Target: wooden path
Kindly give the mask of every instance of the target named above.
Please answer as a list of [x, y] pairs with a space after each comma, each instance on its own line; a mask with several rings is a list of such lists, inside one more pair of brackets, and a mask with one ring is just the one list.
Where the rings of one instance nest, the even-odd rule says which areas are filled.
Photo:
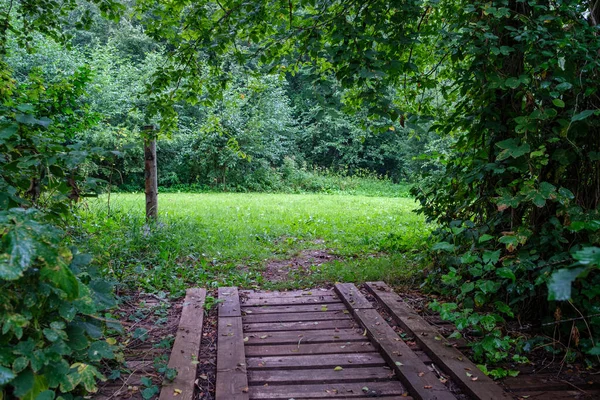
[[[409, 310], [384, 283], [372, 283], [367, 286], [391, 316], [404, 324], [404, 331], [419, 338], [419, 343], [425, 350], [411, 348], [395, 331], [368, 299], [352, 284], [338, 284], [334, 288], [284, 292], [239, 291], [233, 287], [219, 288], [216, 400], [305, 399], [326, 399], [333, 398], [356, 399], [383, 398], [391, 399], [448, 400], [471, 398], [488, 400], [509, 398], [501, 388], [484, 375], [457, 350], [436, 340], [437, 335], [431, 326]], [[179, 400], [188, 400], [184, 395]]]

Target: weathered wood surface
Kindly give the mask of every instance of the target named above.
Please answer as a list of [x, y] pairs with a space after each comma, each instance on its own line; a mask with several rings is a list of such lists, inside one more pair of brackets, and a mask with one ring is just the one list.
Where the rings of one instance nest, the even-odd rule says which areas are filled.
[[[507, 399], [512, 398], [503, 389], [478, 369], [476, 365], [472, 362], [458, 350], [447, 343], [439, 331], [422, 318], [383, 282], [368, 282], [366, 285], [369, 290], [381, 303], [405, 331], [413, 336], [424, 352], [446, 373], [467, 393], [477, 399], [486, 400]], [[469, 371], [470, 377], [464, 372]]]
[[351, 320], [349, 313], [345, 313], [342, 311], [330, 311], [326, 308], [323, 308], [322, 311], [312, 312], [290, 313], [257, 314], [245, 315], [242, 319], [244, 323], [271, 323], [288, 322], [311, 321], [320, 321], [347, 320]]
[[220, 301], [218, 305], [218, 314], [219, 318], [224, 317], [241, 317], [241, 310], [238, 289], [235, 287], [222, 287], [218, 289], [218, 300]]
[[328, 369], [287, 370], [252, 370], [248, 372], [249, 380], [256, 384], [295, 384], [302, 381], [304, 384], [333, 382], [341, 383], [361, 381], [367, 382], [384, 381], [389, 381], [394, 374], [388, 367], [380, 367], [343, 368], [336, 370], [332, 368]]
[[174, 399], [183, 400], [192, 400], [194, 392], [194, 384], [196, 377], [196, 363], [200, 348], [202, 333], [204, 310], [204, 305], [206, 293], [205, 289], [194, 288], [187, 290], [183, 305], [179, 324], [171, 355], [169, 360], [168, 367], [177, 370], [177, 375], [173, 382], [164, 384], [161, 390], [160, 396], [160, 400], [170, 400]]
[[361, 342], [365, 340], [365, 337], [355, 329], [332, 329], [328, 330], [321, 330], [299, 331], [291, 332], [287, 331], [279, 332], [261, 332], [251, 333], [246, 335], [246, 345], [283, 344], [296, 344], [300, 342], [304, 344], [313, 343], [332, 343], [336, 344], [342, 342]]
[[364, 309], [362, 308], [370, 309], [374, 308], [372, 304], [366, 299], [354, 284], [350, 283], [339, 283], [341, 284], [336, 284], [335, 289], [338, 294], [345, 304], [349, 307], [355, 309]]
[[240, 290], [240, 296], [245, 297], [251, 296], [260, 298], [265, 297], [306, 297], [327, 295], [332, 296], [337, 296], [334, 289], [328, 289], [318, 288], [320, 289], [308, 290], [301, 290], [279, 291], [262, 291], [244, 290]]
[[[307, 305], [298, 305], [276, 306], [243, 307], [242, 308], [242, 314], [247, 315], [256, 314], [285, 313], [316, 312], [321, 311], [323, 305], [317, 304], [309, 304]], [[342, 302], [337, 303], [325, 304], [329, 311], [339, 311], [348, 310]]]
[[251, 324], [244, 324], [244, 330], [246, 333], [255, 332], [290, 331], [316, 330], [335, 329], [345, 329], [358, 327], [358, 325], [355, 321], [351, 319], [345, 320], [321, 321], [310, 321], [288, 322], [275, 323], [265, 324], [261, 323]]
[[356, 329], [357, 325], [351, 313], [337, 295], [329, 291], [325, 294], [314, 296], [315, 290], [286, 295], [242, 292], [242, 319], [244, 323], [244, 344], [247, 367], [250, 399], [308, 399], [377, 397], [400, 398], [406, 390], [362, 330]]
[[338, 398], [344, 398], [348, 399], [364, 397], [378, 397], [390, 395], [400, 398], [404, 389], [399, 381], [389, 381], [385, 382], [370, 382], [365, 384], [365, 382], [343, 383], [309, 384], [254, 386], [250, 387], [250, 395], [252, 399], [286, 399], [297, 398], [301, 399], [312, 398], [317, 399]]
[[375, 347], [366, 339], [362, 342], [334, 343], [304, 344], [299, 340], [296, 344], [284, 345], [260, 345], [246, 346], [246, 356], [260, 356], [293, 355], [319, 354], [324, 355], [348, 353], [369, 352], [376, 351]]
[[[366, 330], [369, 336], [380, 349], [383, 356], [394, 369], [398, 377], [414, 397], [421, 400], [452, 400], [457, 399], [438, 379], [419, 358], [400, 338], [376, 310], [366, 307], [364, 308], [352, 308], [353, 314]], [[368, 300], [356, 289], [346, 284], [339, 289], [337, 284], [336, 289], [347, 306], [351, 307], [350, 301], [360, 305]]]
[[217, 400], [249, 400], [248, 385], [246, 370], [246, 359], [245, 361], [242, 321], [240, 310], [239, 298], [237, 288], [219, 288], [219, 300], [224, 300], [220, 304], [218, 318], [217, 361], [217, 374], [215, 396]]
[[264, 357], [250, 357], [246, 358], [248, 369], [296, 369], [317, 368], [332, 369], [338, 366], [345, 368], [349, 368], [373, 366], [383, 366], [387, 365], [384, 359], [377, 353], [357, 353], [353, 354], [334, 354], [323, 357], [319, 355], [278, 356]]
[[288, 297], [249, 297], [243, 300], [242, 306], [246, 307], [251, 306], [278, 305], [320, 304], [339, 303], [341, 302], [337, 296], [325, 295], [321, 295], [317, 296], [310, 296]]

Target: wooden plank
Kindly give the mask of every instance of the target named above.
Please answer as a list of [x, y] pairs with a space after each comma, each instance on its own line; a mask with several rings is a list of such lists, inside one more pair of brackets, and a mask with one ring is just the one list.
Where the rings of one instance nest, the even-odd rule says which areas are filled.
[[372, 304], [366, 299], [354, 284], [350, 283], [341, 283], [335, 285], [335, 289], [341, 298], [348, 307], [356, 309], [361, 309], [365, 308], [370, 309], [374, 308]]
[[284, 345], [265, 345], [245, 346], [245, 353], [247, 357], [270, 356], [300, 355], [315, 354], [332, 354], [353, 353], [376, 352], [375, 347], [368, 341], [359, 342], [337, 343], [303, 344], [300, 340], [296, 344]]
[[[367, 287], [384, 306], [402, 328], [415, 339], [428, 356], [466, 392], [472, 397], [483, 400], [507, 399], [511, 398], [501, 387], [479, 370], [475, 364], [454, 347], [448, 345], [447, 340], [438, 340], [444, 338], [439, 332], [422, 318], [383, 282], [368, 282]], [[470, 371], [471, 376], [467, 376], [465, 371]], [[474, 376], [478, 379], [473, 380]]]
[[334, 370], [337, 367], [326, 369], [283, 370], [253, 370], [248, 372], [249, 381], [254, 385], [275, 384], [305, 384], [335, 382], [337, 383], [362, 381], [363, 382], [388, 381], [394, 377], [394, 373], [388, 368], [384, 367], [344, 368], [340, 370]]
[[573, 388], [569, 390], [561, 391], [547, 390], [543, 390], [527, 392], [518, 392], [514, 393], [515, 397], [521, 400], [527, 399], [536, 400], [564, 400], [585, 399], [589, 399], [591, 400], [600, 398], [600, 392], [591, 392], [587, 391], [583, 392], [577, 390]]
[[333, 296], [337, 296], [333, 289], [313, 289], [311, 290], [301, 290], [279, 291], [258, 291], [244, 290], [240, 291], [240, 295], [244, 297], [257, 297], [261, 298], [266, 297], [296, 297], [317, 296], [328, 295]]
[[[404, 396], [404, 394], [400, 397], [397, 396], [399, 395], [378, 395], [375, 397], [379, 399], [396, 400], [412, 400], [413, 398], [409, 396]], [[371, 397], [351, 397], [352, 400], [373, 400], [374, 396], [369, 396]], [[315, 398], [304, 398], [301, 400], [319, 400], [321, 399]], [[343, 399], [347, 397], [342, 397], [338, 396], [338, 398]], [[289, 399], [284, 399], [287, 400]]]
[[[244, 351], [243, 333], [241, 315], [237, 316], [225, 316], [232, 314], [239, 313], [240, 307], [236, 288], [220, 288], [219, 293], [219, 299], [227, 300], [228, 306], [219, 309], [218, 322], [217, 357], [217, 367], [215, 397], [216, 400], [249, 400], [248, 385], [246, 370], [246, 363]], [[236, 294], [234, 298], [232, 292]]]
[[244, 331], [247, 333], [252, 332], [283, 331], [298, 331], [309, 330], [332, 329], [345, 329], [358, 327], [355, 321], [349, 319], [347, 320], [321, 321], [310, 321], [288, 322], [265, 324], [261, 323], [253, 324], [244, 324]]
[[360, 353], [358, 354], [333, 354], [326, 357], [315, 355], [283, 356], [261, 357], [248, 357], [246, 360], [248, 369], [287, 369], [310, 368], [334, 368], [339, 365], [345, 368], [355, 368], [369, 366], [385, 366], [386, 363], [379, 353]]
[[[445, 387], [409, 347], [405, 344], [377, 311], [371, 308], [352, 309], [354, 316], [365, 328], [370, 337], [379, 347], [384, 358], [395, 371], [398, 377], [408, 389], [411, 395], [420, 400], [456, 400], [455, 396]], [[338, 291], [345, 303], [350, 301], [345, 296], [347, 291]], [[363, 295], [356, 290], [353, 299]], [[361, 304], [363, 300], [355, 300], [356, 303]]]
[[282, 331], [284, 332], [258, 332], [245, 335], [248, 339], [245, 343], [246, 346], [258, 344], [258, 345], [273, 344], [295, 344], [300, 341], [305, 344], [310, 343], [349, 342], [364, 341], [365, 337], [356, 330], [350, 329], [336, 330], [330, 329], [328, 330], [315, 330], [296, 332]]
[[275, 305], [285, 305], [308, 304], [319, 304], [340, 303], [340, 299], [336, 296], [325, 295], [321, 296], [299, 297], [277, 297], [269, 298], [271, 297], [255, 298], [253, 297], [244, 299], [242, 305], [245, 307], [252, 306]]
[[[176, 336], [169, 360], [168, 367], [177, 370], [177, 375], [172, 382], [166, 382], [161, 389], [160, 400], [170, 400], [174, 399], [183, 400], [192, 400], [194, 392], [194, 382], [196, 378], [196, 361], [199, 353], [202, 334], [204, 310], [204, 304], [206, 293], [206, 289], [194, 288], [186, 290], [186, 296], [182, 307], [182, 311]], [[174, 389], [178, 389], [182, 393], [175, 393]]]
[[241, 316], [241, 310], [238, 291], [237, 287], [220, 287], [218, 290], [218, 299], [223, 301], [218, 304], [218, 313], [219, 317], [237, 317]]
[[[260, 400], [267, 399], [286, 399], [297, 398], [306, 399], [307, 397], [316, 399], [337, 398], [344, 398], [348, 399], [367, 396], [374, 397], [379, 397], [382, 395], [390, 395], [401, 396], [404, 391], [403, 386], [397, 381], [387, 381], [389, 382], [351, 383], [333, 383], [321, 384], [299, 385], [290, 385], [280, 386], [276, 385], [260, 386], [254, 386], [250, 387], [250, 395], [252, 399]], [[363, 388], [368, 389], [363, 392]]]
[[[413, 398], [409, 396], [404, 396], [404, 394], [400, 397], [397, 396], [399, 395], [377, 395], [376, 398], [380, 398], [390, 400], [412, 400]], [[352, 400], [373, 400], [374, 396], [369, 396], [371, 397], [351, 397]], [[315, 398], [304, 398], [301, 400], [319, 400], [321, 399]], [[338, 396], [338, 398], [343, 399], [347, 397], [342, 397]], [[289, 399], [284, 399], [287, 400]]]
[[[295, 312], [293, 313], [310, 312], [321, 311], [323, 305], [315, 304], [306, 304], [302, 305], [271, 306], [251, 307], [242, 307], [242, 315], [257, 314], [261, 314]], [[347, 309], [345, 305], [342, 302], [338, 303], [326, 304], [329, 311], [338, 311]]]
[[257, 314], [259, 315], [252, 314], [244, 316], [242, 319], [244, 323], [264, 323], [302, 321], [344, 320], [351, 319], [349, 313], [344, 313], [341, 311], [322, 311], [318, 312], [294, 313], [263, 314]]

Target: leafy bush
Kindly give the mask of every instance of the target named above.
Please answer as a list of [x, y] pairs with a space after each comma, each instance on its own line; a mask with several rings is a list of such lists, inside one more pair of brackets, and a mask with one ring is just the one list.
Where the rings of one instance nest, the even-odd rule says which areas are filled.
[[11, 71], [1, 59], [2, 72], [0, 87], [0, 283], [3, 289], [0, 295], [0, 398], [52, 399], [58, 394], [70, 399], [70, 393], [85, 393], [96, 391], [96, 381], [104, 378], [98, 368], [100, 361], [120, 358], [114, 348], [114, 339], [105, 339], [105, 319], [100, 317], [101, 311], [114, 305], [111, 286], [89, 267], [90, 257], [69, 249], [67, 237], [59, 228], [69, 220], [72, 203], [91, 192], [97, 181], [86, 176], [85, 165], [93, 154], [109, 157], [112, 153], [88, 149], [75, 139], [79, 132], [92, 126], [98, 119], [80, 101], [90, 80], [91, 70], [85, 67], [78, 68], [69, 75], [56, 77], [50, 83], [45, 80], [42, 72], [35, 68], [18, 81], [12, 78]]
[[600, 274], [594, 266], [598, 264], [597, 248], [600, 243], [600, 135], [599, 102], [600, 72], [598, 29], [586, 19], [585, 4], [575, 1], [565, 1], [554, 4], [534, 1], [520, 2], [496, 1], [471, 3], [448, 10], [461, 26], [444, 46], [443, 52], [452, 48], [453, 70], [460, 93], [455, 105], [456, 112], [433, 128], [457, 135], [451, 157], [446, 157], [445, 173], [431, 178], [413, 192], [421, 202], [423, 212], [442, 226], [437, 233], [438, 243], [433, 246], [437, 265], [429, 275], [430, 282], [457, 301], [433, 306], [445, 317], [454, 321], [459, 330], [483, 337], [474, 346], [475, 355], [482, 361], [496, 362], [506, 359], [511, 348], [521, 349], [524, 345], [522, 337], [504, 329], [506, 321], [512, 319], [542, 321], [562, 330], [561, 336], [570, 339], [571, 346], [581, 353], [597, 354], [600, 337], [600, 319], [592, 317], [600, 312]]
[[95, 392], [97, 379], [105, 379], [98, 369], [100, 361], [118, 358], [112, 339], [105, 339], [103, 333], [105, 324], [98, 316], [101, 311], [114, 305], [111, 286], [86, 266], [92, 257], [86, 255], [73, 253], [65, 246], [64, 235], [61, 231], [49, 224], [46, 215], [34, 209], [15, 208], [0, 212], [0, 279], [3, 289], [0, 293], [0, 318], [1, 323], [0, 346], [0, 395], [4, 394], [5, 398], [52, 399], [56, 393], [83, 392]]

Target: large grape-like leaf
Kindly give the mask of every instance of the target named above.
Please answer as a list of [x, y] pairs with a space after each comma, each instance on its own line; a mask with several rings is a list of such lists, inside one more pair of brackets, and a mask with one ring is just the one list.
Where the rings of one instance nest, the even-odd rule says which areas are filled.
[[549, 291], [548, 298], [550, 300], [563, 301], [571, 299], [572, 282], [587, 268], [581, 267], [577, 268], [561, 269], [553, 273], [548, 283], [548, 287]]

